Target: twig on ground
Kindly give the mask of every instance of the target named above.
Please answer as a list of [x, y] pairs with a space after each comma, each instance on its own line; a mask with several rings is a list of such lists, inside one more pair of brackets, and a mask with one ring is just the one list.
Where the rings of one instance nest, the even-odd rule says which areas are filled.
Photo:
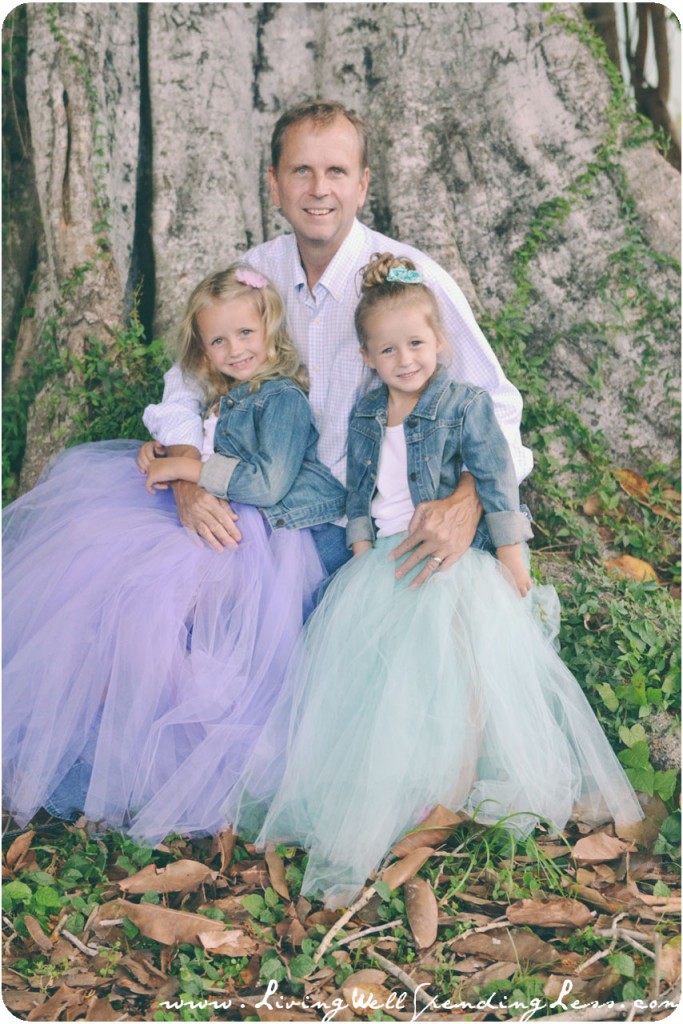
[[655, 951], [655, 961], [653, 973], [653, 998], [658, 1000], [660, 987], [661, 968], [662, 939], [660, 933], [655, 933], [654, 937]]
[[124, 921], [124, 918], [117, 918], [115, 919], [111, 919], [101, 920], [97, 922], [97, 927], [111, 927], [123, 925]]
[[367, 928], [361, 931], [352, 934], [338, 941], [337, 945], [340, 947], [356, 941], [368, 935], [380, 932], [402, 924], [402, 919], [395, 919], [395, 920], [385, 924]]
[[413, 993], [416, 999], [424, 1005], [428, 1006], [433, 1003], [433, 998], [426, 994], [412, 978], [404, 971], [399, 967], [379, 953], [372, 947], [368, 947], [365, 952], [369, 956], [378, 962], [382, 968], [405, 985], [407, 989]]
[[86, 945], [69, 931], [62, 927], [60, 934], [70, 942], [78, 949], [86, 955], [92, 957], [96, 956], [99, 951], [99, 946], [95, 948]]
[[635, 939], [627, 929], [614, 928], [610, 929], [604, 929], [596, 930], [595, 934], [605, 937], [616, 937], [621, 939], [648, 957], [655, 959], [655, 953]]
[[576, 970], [577, 975], [582, 973], [587, 967], [611, 954], [615, 949], [617, 938], [615, 937], [610, 945], [607, 949], [599, 951], [592, 956], [578, 967]]
[[359, 898], [335, 923], [329, 930], [323, 938], [320, 945], [313, 956], [313, 962], [318, 963], [331, 944], [335, 936], [355, 914], [367, 904], [376, 893], [375, 885], [373, 885], [366, 889]]

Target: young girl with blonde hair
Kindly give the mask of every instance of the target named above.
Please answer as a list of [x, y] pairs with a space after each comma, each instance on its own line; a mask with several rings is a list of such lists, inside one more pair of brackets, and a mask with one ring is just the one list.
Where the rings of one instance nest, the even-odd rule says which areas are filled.
[[[355, 557], [338, 572], [305, 628], [290, 665], [282, 693], [236, 787], [224, 806], [224, 817], [262, 846], [272, 842], [297, 844], [309, 852], [302, 893], [322, 897], [333, 907], [350, 902], [396, 840], [438, 804], [525, 834], [541, 820], [560, 831], [575, 812], [588, 820], [634, 821], [641, 817], [639, 804], [582, 691], [540, 629], [531, 611], [531, 585], [522, 546], [531, 533], [528, 518], [522, 513], [508, 446], [497, 424], [490, 397], [484, 389], [452, 381], [438, 363], [445, 346], [437, 302], [410, 260], [383, 254], [366, 267], [356, 321], [362, 357], [383, 382], [357, 402], [349, 424], [347, 538]], [[450, 568], [437, 553], [428, 582], [414, 589], [409, 585], [422, 568], [397, 581], [389, 555], [402, 540], [417, 506], [451, 493], [465, 470], [474, 475], [491, 551], [472, 548]]]
[[[307, 378], [287, 332], [282, 301], [271, 283], [250, 268], [237, 264], [202, 281], [190, 296], [181, 334], [179, 372], [186, 376], [205, 415], [204, 460], [185, 458], [179, 466], [148, 442], [138, 459], [148, 471], [148, 491], [136, 465], [140, 442], [114, 441], [77, 446], [59, 456], [33, 490], [8, 507], [3, 517], [4, 577], [3, 777], [6, 807], [22, 826], [43, 806], [61, 817], [81, 813], [105, 826], [129, 828], [138, 838], [157, 841], [170, 832], [211, 833], [219, 826], [219, 804], [234, 781], [278, 693], [289, 654], [325, 573], [312, 532], [344, 514], [345, 491], [316, 457], [317, 436], [305, 392]], [[171, 491], [158, 489], [188, 468], [210, 491], [232, 501], [242, 537], [234, 549], [218, 552], [179, 524]], [[144, 417], [153, 435], [156, 406], [149, 406]]]

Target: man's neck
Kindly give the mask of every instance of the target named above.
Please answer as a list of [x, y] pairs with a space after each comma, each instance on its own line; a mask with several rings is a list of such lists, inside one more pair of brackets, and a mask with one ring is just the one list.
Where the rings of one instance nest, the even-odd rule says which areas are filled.
[[306, 276], [308, 287], [311, 292], [321, 278], [348, 236], [348, 233], [342, 241], [334, 245], [319, 245], [308, 243], [297, 238], [297, 243], [302, 265]]

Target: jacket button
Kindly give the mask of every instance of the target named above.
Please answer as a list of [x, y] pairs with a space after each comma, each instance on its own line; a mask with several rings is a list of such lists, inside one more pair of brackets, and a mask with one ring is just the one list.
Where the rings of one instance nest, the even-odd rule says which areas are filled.
[[226, 403], [229, 408], [233, 407], [235, 403], [233, 398], [228, 398]]
[[414, 472], [413, 471], [410, 475], [410, 480], [412, 481], [416, 481], [417, 479], [417, 474]]
[[417, 418], [412, 416], [406, 420], [408, 426], [412, 428], [416, 426], [417, 424]]
[[276, 527], [284, 527], [285, 525], [285, 520], [281, 518], [276, 521]]

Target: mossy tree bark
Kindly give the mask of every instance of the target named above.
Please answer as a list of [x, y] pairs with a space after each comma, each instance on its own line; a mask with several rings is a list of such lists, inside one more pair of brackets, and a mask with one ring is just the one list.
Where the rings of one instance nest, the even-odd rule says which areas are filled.
[[[546, 12], [537, 4], [34, 4], [27, 8], [26, 100], [31, 148], [25, 180], [34, 179], [39, 210], [34, 257], [19, 264], [10, 288], [18, 297], [34, 275], [38, 283], [29, 339], [15, 349], [10, 381], [25, 379], [45, 344], [79, 353], [87, 337], [109, 340], [128, 314], [136, 287], [150, 330], [170, 335], [190, 288], [200, 277], [287, 226], [270, 204], [265, 182], [270, 129], [281, 110], [306, 95], [335, 96], [364, 114], [370, 127], [373, 176], [364, 218], [383, 231], [424, 248], [452, 272], [486, 324], [494, 345], [523, 394], [531, 390], [530, 364], [541, 369], [556, 398], [572, 405], [590, 429], [603, 431], [614, 458], [669, 461], [677, 454], [678, 420], [671, 392], [678, 378], [677, 277], [670, 258], [678, 253], [679, 176], [627, 116], [578, 6], [558, 4]], [[67, 440], [70, 411], [52, 382], [33, 403], [21, 485], [30, 486], [48, 455]], [[7, 214], [11, 238], [28, 222], [26, 205]]]

